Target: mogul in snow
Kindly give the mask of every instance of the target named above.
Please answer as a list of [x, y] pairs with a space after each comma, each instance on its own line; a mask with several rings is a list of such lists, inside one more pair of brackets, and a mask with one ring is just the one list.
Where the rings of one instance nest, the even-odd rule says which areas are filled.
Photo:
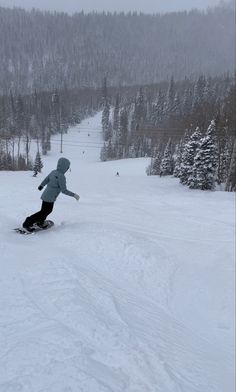
[[41, 183], [38, 188], [41, 191], [46, 185], [46, 188], [41, 196], [42, 202], [41, 210], [34, 214], [26, 218], [23, 224], [24, 229], [29, 232], [35, 231], [34, 225], [44, 228], [46, 217], [53, 211], [54, 203], [60, 193], [73, 197], [77, 200], [79, 200], [79, 195], [68, 190], [66, 185], [66, 181], [65, 174], [68, 170], [70, 166], [70, 161], [65, 158], [59, 158], [57, 165], [57, 169], [52, 171]]

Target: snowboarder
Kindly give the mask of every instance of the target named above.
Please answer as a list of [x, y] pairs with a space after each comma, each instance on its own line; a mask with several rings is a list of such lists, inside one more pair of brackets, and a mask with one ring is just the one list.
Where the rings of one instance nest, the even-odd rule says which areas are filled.
[[34, 214], [26, 218], [22, 226], [26, 231], [31, 232], [35, 230], [31, 227], [36, 223], [39, 227], [43, 227], [45, 221], [48, 215], [53, 211], [54, 203], [61, 192], [66, 195], [73, 197], [77, 200], [79, 200], [79, 195], [68, 190], [66, 186], [66, 181], [65, 174], [70, 166], [70, 161], [65, 158], [59, 158], [57, 165], [57, 169], [52, 171], [42, 182], [39, 186], [38, 189], [40, 192], [46, 184], [47, 186], [43, 193], [41, 197], [42, 203], [41, 210]]

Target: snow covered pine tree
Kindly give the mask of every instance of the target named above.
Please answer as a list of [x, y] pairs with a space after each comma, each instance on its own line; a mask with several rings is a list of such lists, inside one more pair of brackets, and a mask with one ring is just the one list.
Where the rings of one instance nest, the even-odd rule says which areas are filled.
[[217, 168], [217, 159], [218, 157], [217, 152], [218, 150], [215, 133], [215, 122], [216, 121], [212, 120], [210, 125], [205, 136], [201, 139], [198, 151], [194, 159], [193, 171], [191, 181], [189, 186], [193, 189], [209, 190], [213, 190], [215, 186], [215, 180]]
[[43, 165], [40, 154], [41, 153], [37, 152], [35, 160], [33, 169], [34, 173], [33, 176], [36, 177], [39, 172], [40, 174], [43, 167]]
[[180, 178], [180, 182], [185, 185], [191, 185], [192, 183], [192, 175], [194, 160], [197, 151], [200, 145], [201, 135], [200, 130], [197, 126], [196, 130], [191, 136], [188, 142], [185, 144], [182, 156], [179, 178]]

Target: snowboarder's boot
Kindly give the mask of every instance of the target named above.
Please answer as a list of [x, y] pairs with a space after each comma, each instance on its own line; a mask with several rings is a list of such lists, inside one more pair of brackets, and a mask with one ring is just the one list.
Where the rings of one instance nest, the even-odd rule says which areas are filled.
[[29, 218], [26, 218], [26, 219], [22, 225], [22, 226], [24, 229], [25, 230], [28, 232], [32, 232], [36, 230], [31, 226], [28, 224], [27, 219]]
[[46, 221], [42, 221], [44, 222], [39, 222], [35, 223], [35, 226], [41, 229], [43, 229], [47, 228], [48, 225]]

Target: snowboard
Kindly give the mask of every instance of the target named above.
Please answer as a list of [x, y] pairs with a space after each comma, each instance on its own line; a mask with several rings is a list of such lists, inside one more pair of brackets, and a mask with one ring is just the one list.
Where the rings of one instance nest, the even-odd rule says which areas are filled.
[[43, 227], [40, 227], [36, 224], [35, 223], [32, 227], [33, 231], [31, 232], [29, 232], [22, 227], [18, 228], [15, 228], [14, 231], [20, 234], [26, 235], [33, 234], [39, 232], [44, 231], [54, 226], [54, 222], [50, 220], [46, 220]]

